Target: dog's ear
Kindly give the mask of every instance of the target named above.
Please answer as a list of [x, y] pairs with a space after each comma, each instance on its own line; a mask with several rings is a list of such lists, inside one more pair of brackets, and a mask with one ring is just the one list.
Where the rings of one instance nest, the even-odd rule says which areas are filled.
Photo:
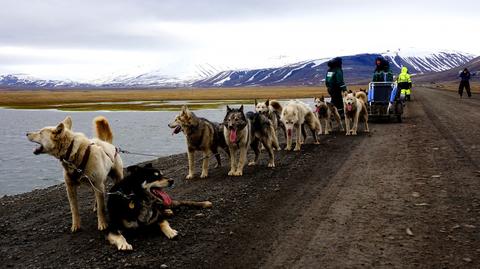
[[239, 109], [239, 111], [243, 113], [244, 109], [243, 103]]
[[189, 112], [190, 112], [188, 107], [185, 105], [183, 105], [182, 108], [182, 113], [185, 114], [189, 114]]
[[348, 93], [352, 93], [352, 90], [348, 90]]
[[267, 107], [269, 106], [270, 102], [270, 101], [268, 98], [265, 103]]
[[227, 107], [227, 113], [232, 111], [232, 110], [227, 104], [226, 109]]
[[63, 132], [65, 128], [65, 124], [62, 122], [60, 122], [56, 127], [54, 131], [53, 132], [54, 135], [58, 135], [62, 133]]
[[255, 101], [255, 107], [258, 103], [257, 99], [256, 98]]
[[127, 166], [127, 170], [129, 173], [133, 173], [137, 171], [138, 171], [139, 167], [137, 165], [133, 165], [128, 167]]
[[69, 129], [70, 131], [72, 128], [72, 120], [70, 116], [68, 116], [61, 122], [64, 123], [65, 128]]
[[325, 99], [323, 93], [321, 97], [320, 96], [320, 101], [323, 102], [324, 102]]

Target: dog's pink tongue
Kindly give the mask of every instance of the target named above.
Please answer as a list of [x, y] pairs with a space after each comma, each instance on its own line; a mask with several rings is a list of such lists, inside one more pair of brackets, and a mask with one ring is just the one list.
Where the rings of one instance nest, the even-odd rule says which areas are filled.
[[229, 136], [230, 142], [235, 143], [237, 140], [237, 131], [236, 129], [232, 129], [231, 131], [230, 129], [230, 134]]
[[292, 135], [292, 129], [288, 129], [287, 133], [288, 137], [291, 137]]
[[178, 134], [181, 130], [181, 126], [177, 126], [176, 129], [175, 127], [172, 133], [172, 135]]
[[353, 105], [349, 104], [348, 103], [347, 108], [348, 111], [352, 111], [352, 106]]
[[155, 194], [158, 196], [160, 196], [163, 201], [164, 206], [170, 206], [172, 204], [172, 200], [170, 196], [165, 192], [160, 190], [155, 190]]
[[316, 107], [316, 108], [315, 112], [318, 113], [319, 113], [320, 109], [320, 107]]

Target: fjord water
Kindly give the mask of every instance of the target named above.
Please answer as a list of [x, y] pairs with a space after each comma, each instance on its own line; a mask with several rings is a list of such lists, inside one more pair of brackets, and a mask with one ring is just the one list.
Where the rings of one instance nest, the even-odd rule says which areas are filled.
[[[73, 131], [81, 132], [91, 137], [93, 133], [92, 120], [95, 116], [104, 115], [109, 121], [114, 133], [114, 145], [129, 151], [165, 156], [186, 152], [185, 139], [182, 133], [173, 136], [167, 125], [179, 112], [160, 111], [154, 112], [134, 112], [130, 111], [116, 112], [93, 111], [89, 112], [66, 112], [54, 110], [24, 110], [0, 109], [0, 196], [27, 192], [37, 188], [43, 188], [63, 182], [62, 169], [58, 160], [46, 154], [35, 156], [32, 151], [37, 145], [27, 140], [26, 132], [37, 130], [45, 126], [54, 126], [69, 114], [73, 120]], [[225, 113], [225, 108], [201, 110], [194, 111], [197, 115], [218, 122], [222, 121]], [[126, 166], [156, 158], [150, 157], [122, 154], [122, 158]]]

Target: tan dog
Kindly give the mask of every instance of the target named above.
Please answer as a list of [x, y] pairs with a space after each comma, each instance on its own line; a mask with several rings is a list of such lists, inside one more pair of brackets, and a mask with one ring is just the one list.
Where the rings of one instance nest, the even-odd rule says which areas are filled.
[[64, 169], [64, 176], [72, 218], [72, 222], [71, 231], [74, 232], [80, 229], [80, 221], [77, 197], [77, 188], [81, 183], [85, 183], [91, 186], [95, 193], [98, 224], [98, 229], [103, 230], [107, 228], [105, 212], [105, 185], [108, 175], [118, 183], [123, 177], [123, 163], [114, 146], [111, 144], [113, 137], [112, 131], [106, 118], [100, 117], [95, 118], [93, 122], [97, 138], [89, 139], [82, 133], [77, 133], [72, 131], [72, 121], [70, 117], [67, 117], [55, 127], [44, 127], [39, 131], [27, 133], [28, 140], [40, 145], [34, 150], [34, 154], [48, 154], [60, 160]]
[[[336, 121], [341, 131], [345, 131], [337, 108], [331, 103], [326, 103], [323, 95], [319, 98], [314, 98], [315, 111], [315, 115], [317, 116], [321, 123], [323, 121], [325, 125], [324, 134], [327, 135], [332, 131], [332, 117]], [[322, 127], [320, 127], [320, 135], [322, 132]]]
[[[366, 95], [362, 92], [353, 93], [355, 92], [350, 92], [348, 93], [344, 93], [344, 97], [343, 99], [344, 105], [345, 121], [346, 131], [346, 135], [357, 135], [358, 123], [360, 117], [362, 117], [365, 124], [365, 128], [364, 132], [369, 132], [368, 121], [368, 113], [365, 101], [366, 101]], [[351, 127], [352, 121], [353, 123], [352, 129]]]

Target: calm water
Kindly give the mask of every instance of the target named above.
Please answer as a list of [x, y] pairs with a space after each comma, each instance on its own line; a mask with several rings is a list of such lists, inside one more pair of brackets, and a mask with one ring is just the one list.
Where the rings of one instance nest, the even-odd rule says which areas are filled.
[[[34, 131], [46, 126], [54, 126], [68, 115], [73, 118], [73, 131], [85, 133], [88, 137], [92, 137], [92, 119], [100, 114], [108, 118], [114, 133], [114, 144], [126, 150], [163, 156], [186, 152], [184, 134], [172, 135], [167, 125], [179, 112], [164, 111], [156, 112], [135, 112], [131, 111], [117, 112], [100, 111], [82, 112], [68, 112], [53, 110], [17, 110], [0, 108], [0, 196], [16, 194], [27, 192], [37, 188], [43, 188], [63, 182], [61, 165], [58, 160], [48, 155], [34, 155], [33, 150], [36, 144], [29, 142], [25, 135], [27, 131]], [[199, 110], [195, 111], [196, 115], [218, 122], [223, 120], [225, 113], [225, 106], [217, 109]], [[122, 158], [126, 166], [153, 159], [153, 157], [146, 157], [122, 154]], [[253, 105], [246, 105], [245, 111], [253, 110]]]
[[[61, 165], [58, 160], [48, 155], [33, 155], [33, 150], [36, 145], [28, 141], [25, 135], [27, 131], [37, 130], [45, 126], [54, 126], [68, 115], [72, 117], [74, 131], [85, 133], [88, 137], [92, 137], [92, 120], [95, 116], [102, 115], [107, 117], [115, 134], [114, 144], [126, 150], [137, 152], [166, 156], [186, 151], [183, 134], [173, 136], [167, 125], [178, 112], [64, 112], [52, 110], [18, 110], [0, 109], [0, 196], [7, 194], [16, 194], [30, 191], [37, 188], [42, 188], [63, 182]], [[198, 115], [216, 121], [224, 120], [224, 109], [194, 111]], [[125, 165], [130, 165], [154, 158], [123, 154], [122, 158]]]

